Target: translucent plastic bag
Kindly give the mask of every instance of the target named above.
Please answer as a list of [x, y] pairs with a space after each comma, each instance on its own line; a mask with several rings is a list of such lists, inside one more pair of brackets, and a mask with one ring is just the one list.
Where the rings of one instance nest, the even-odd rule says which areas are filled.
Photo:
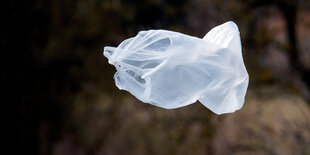
[[143, 102], [169, 109], [185, 106], [195, 102], [198, 100], [205, 106], [217, 114], [230, 113], [240, 109], [243, 105], [249, 78], [242, 58], [240, 37], [237, 25], [233, 22], [228, 22], [214, 28], [205, 35], [203, 39], [175, 32], [164, 30], [156, 30], [140, 31], [137, 35], [122, 42], [117, 48], [109, 47], [104, 47], [104, 54], [108, 59], [110, 64], [114, 65], [117, 71], [114, 77], [117, 88], [128, 91]]

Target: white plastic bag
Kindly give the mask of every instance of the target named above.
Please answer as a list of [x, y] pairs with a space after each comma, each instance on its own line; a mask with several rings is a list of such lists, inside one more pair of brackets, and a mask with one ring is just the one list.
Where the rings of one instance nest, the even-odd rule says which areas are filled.
[[179, 33], [165, 30], [152, 30], [139, 32], [137, 36], [123, 41], [117, 48], [109, 47], [104, 47], [104, 54], [108, 59], [110, 64], [114, 65], [117, 71], [114, 77], [116, 85], [119, 89], [127, 90], [141, 101], [165, 108], [170, 109], [185, 106], [195, 102], [198, 100], [205, 106], [217, 114], [230, 113], [240, 109], [243, 105], [249, 78], [242, 58], [240, 37], [237, 25], [233, 22], [227, 22], [214, 28], [202, 39]]

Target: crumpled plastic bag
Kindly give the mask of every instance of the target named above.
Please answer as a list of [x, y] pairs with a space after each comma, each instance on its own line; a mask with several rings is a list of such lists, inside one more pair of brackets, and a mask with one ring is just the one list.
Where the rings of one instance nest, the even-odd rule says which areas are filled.
[[243, 105], [246, 92], [248, 85], [249, 77], [242, 58], [240, 37], [238, 28], [235, 23], [230, 21], [216, 27], [207, 33], [202, 39], [176, 32], [164, 30], [156, 30], [140, 31], [137, 35], [122, 42], [117, 48], [106, 46], [104, 49], [104, 56], [108, 58], [110, 64], [114, 65], [117, 70], [114, 76], [116, 85], [119, 89], [128, 91], [141, 101], [147, 103], [167, 109], [179, 108], [196, 102], [197, 100], [216, 114], [230, 113], [240, 109]]

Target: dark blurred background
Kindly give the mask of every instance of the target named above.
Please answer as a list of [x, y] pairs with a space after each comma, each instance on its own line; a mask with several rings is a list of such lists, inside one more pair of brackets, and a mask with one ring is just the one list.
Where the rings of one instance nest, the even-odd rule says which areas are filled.
[[[21, 151], [25, 154], [60, 155], [74, 154], [78, 155], [93, 154], [97, 155], [106, 154], [246, 154], [250, 153], [267, 154], [310, 154], [310, 19], [310, 2], [306, 0], [250, 0], [246, 1], [228, 0], [149, 0], [27, 0], [12, 0], [1, 3], [1, 33], [0, 37], [1, 51], [1, 77], [3, 92], [2, 105], [8, 105], [13, 111], [4, 118], [9, 120], [7, 126], [13, 131], [10, 141], [15, 146], [11, 151]], [[118, 90], [114, 84], [113, 75], [116, 71], [102, 54], [104, 46], [116, 46], [123, 40], [136, 35], [140, 30], [161, 29], [176, 31], [202, 38], [211, 28], [232, 19], [239, 27], [243, 46], [244, 61], [250, 76], [250, 82], [245, 104], [242, 109], [232, 114], [217, 116], [199, 103], [173, 110], [166, 110], [140, 102], [127, 92]]]

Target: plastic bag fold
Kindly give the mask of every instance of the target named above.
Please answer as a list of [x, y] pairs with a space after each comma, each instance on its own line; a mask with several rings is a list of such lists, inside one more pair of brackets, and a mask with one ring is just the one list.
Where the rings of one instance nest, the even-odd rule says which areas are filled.
[[137, 98], [143, 102], [168, 109], [179, 108], [193, 103], [198, 100], [206, 107], [217, 114], [230, 113], [239, 109], [243, 106], [245, 96], [249, 81], [249, 77], [242, 58], [240, 35], [237, 25], [230, 21], [216, 27], [209, 31], [202, 39], [176, 32], [164, 30], [151, 30], [139, 32], [135, 37], [125, 40], [117, 47], [110, 47], [108, 46], [104, 48], [104, 56], [108, 58], [110, 64], [114, 65], [117, 70], [114, 76], [116, 86], [120, 89], [128, 91]]

